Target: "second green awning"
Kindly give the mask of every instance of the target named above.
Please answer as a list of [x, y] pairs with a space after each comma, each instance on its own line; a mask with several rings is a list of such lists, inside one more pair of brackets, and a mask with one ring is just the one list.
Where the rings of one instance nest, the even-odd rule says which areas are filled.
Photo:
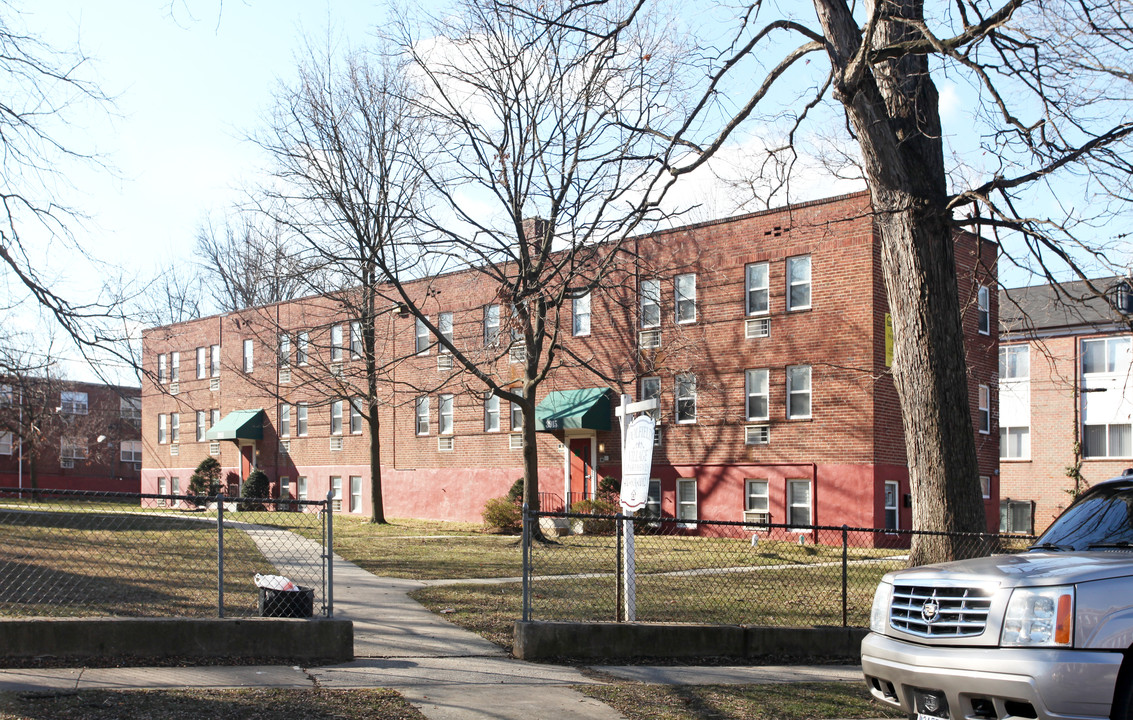
[[233, 411], [224, 416], [218, 423], [207, 431], [206, 436], [207, 440], [235, 440], [239, 439], [258, 440], [263, 439], [263, 409]]
[[536, 431], [550, 432], [568, 429], [586, 429], [607, 431], [611, 429], [611, 408], [608, 388], [588, 388], [550, 392], [535, 408]]

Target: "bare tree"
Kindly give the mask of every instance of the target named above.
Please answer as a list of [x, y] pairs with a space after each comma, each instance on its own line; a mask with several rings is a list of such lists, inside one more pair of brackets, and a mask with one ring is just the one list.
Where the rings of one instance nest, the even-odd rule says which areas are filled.
[[[386, 370], [397, 360], [390, 333], [377, 331], [377, 324], [397, 305], [383, 293], [382, 268], [395, 266], [386, 256], [412, 232], [411, 219], [418, 212], [422, 172], [409, 160], [425, 126], [414, 125], [408, 111], [409, 87], [401, 68], [385, 57], [359, 52], [349, 53], [340, 66], [331, 56], [312, 50], [301, 64], [296, 84], [281, 90], [270, 129], [256, 141], [274, 158], [275, 184], [266, 190], [259, 209], [298, 240], [308, 260], [326, 271], [322, 283], [305, 276], [323, 302], [309, 304], [328, 308], [326, 326], [344, 328], [348, 336], [336, 338], [338, 353], [344, 341], [360, 364], [321, 361], [328, 353], [312, 353], [312, 363], [292, 371], [292, 381], [314, 389], [331, 401], [357, 404], [370, 431], [372, 522], [385, 523], [382, 489], [379, 409], [387, 394]], [[320, 336], [327, 345], [334, 336], [324, 327]]]
[[[435, 135], [416, 157], [434, 201], [417, 218], [420, 235], [381, 258], [384, 277], [444, 350], [489, 393], [523, 408], [524, 503], [539, 509], [535, 406], [537, 390], [554, 369], [568, 363], [585, 371], [585, 363], [571, 356], [562, 338], [570, 335], [570, 303], [591, 293], [618, 296], [617, 278], [633, 279], [624, 239], [659, 215], [651, 203], [662, 193], [656, 182], [674, 143], [644, 131], [646, 127], [664, 128], [682, 102], [677, 73], [679, 49], [672, 29], [661, 23], [627, 22], [623, 33], [610, 14], [627, 10], [628, 5], [567, 7], [565, 2], [464, 2], [431, 29], [431, 40], [423, 43], [406, 23], [400, 40], [424, 86], [413, 102], [418, 113], [434, 125]], [[476, 274], [494, 289], [500, 311], [498, 333], [486, 327], [483, 338], [466, 345], [429, 315], [428, 299], [415, 293], [398, 263], [407, 258], [422, 263], [430, 274], [463, 270]], [[520, 381], [514, 382], [506, 368], [510, 352], [522, 357]], [[547, 25], [534, 14], [560, 11], [559, 22]]]

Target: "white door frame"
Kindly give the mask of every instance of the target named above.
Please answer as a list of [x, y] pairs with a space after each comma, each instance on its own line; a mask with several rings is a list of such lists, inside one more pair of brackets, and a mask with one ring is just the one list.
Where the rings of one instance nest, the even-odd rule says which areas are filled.
[[570, 441], [574, 439], [590, 439], [590, 460], [591, 476], [586, 491], [592, 497], [596, 496], [597, 486], [597, 432], [593, 430], [581, 429], [583, 430], [570, 430], [564, 431], [563, 446], [564, 495], [563, 493], [564, 502], [569, 499], [571, 474], [570, 460], [571, 458]]

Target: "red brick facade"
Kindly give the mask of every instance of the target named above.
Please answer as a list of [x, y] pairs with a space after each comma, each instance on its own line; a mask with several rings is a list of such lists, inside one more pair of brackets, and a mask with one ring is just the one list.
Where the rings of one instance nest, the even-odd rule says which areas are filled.
[[[642, 377], [660, 378], [661, 441], [654, 454], [654, 476], [660, 480], [662, 513], [678, 514], [678, 480], [695, 480], [695, 513], [702, 518], [744, 520], [745, 480], [766, 480], [770, 522], [786, 522], [788, 481], [809, 480], [809, 516], [814, 523], [874, 527], [885, 526], [885, 481], [898, 482], [900, 499], [909, 492], [899, 409], [886, 364], [885, 315], [888, 309], [880, 271], [880, 253], [867, 194], [861, 193], [661, 232], [631, 241], [636, 265], [609, 274], [604, 288], [591, 294], [589, 334], [571, 338], [571, 302], [561, 310], [567, 350], [562, 363], [539, 388], [538, 401], [553, 391], [600, 387], [639, 398]], [[195, 411], [264, 409], [266, 420], [257, 462], [276, 485], [286, 476], [294, 495], [296, 478], [305, 477], [307, 498], [324, 497], [333, 476], [342, 478], [343, 511], [350, 511], [349, 477], [360, 477], [362, 514], [369, 511], [368, 428], [351, 435], [345, 407], [340, 449], [331, 433], [330, 326], [344, 323], [342, 343], [348, 345], [349, 321], [329, 300], [314, 298], [148, 330], [144, 335], [144, 364], [155, 376], [143, 385], [144, 489], [155, 492], [159, 478], [178, 477], [183, 491], [195, 465], [209, 453], [209, 443], [195, 443]], [[486, 431], [483, 389], [467, 374], [448, 380], [435, 347], [414, 356], [414, 317], [389, 311], [375, 324], [382, 358], [404, 358], [384, 368], [380, 434], [386, 515], [478, 521], [485, 499], [502, 495], [522, 472], [522, 456], [508, 430], [509, 403], [499, 401], [499, 431]], [[454, 343], [461, 348], [483, 345], [484, 305], [500, 303], [504, 338], [508, 308], [483, 274], [467, 272], [431, 278], [413, 286], [430, 318], [452, 312]], [[977, 385], [993, 383], [998, 338], [977, 332], [976, 286], [993, 286], [996, 248], [963, 235], [955, 242], [971, 367], [973, 419], [977, 419]], [[571, 443], [588, 449], [594, 477], [620, 474], [619, 437], [615, 429], [539, 432], [540, 490], [563, 498], [580, 487], [571, 483]], [[767, 311], [748, 316], [745, 304], [745, 265], [767, 263]], [[746, 420], [745, 370], [767, 371], [766, 419]], [[279, 453], [280, 412], [276, 397], [290, 404], [309, 402], [307, 436], [297, 437], [295, 409], [291, 410], [289, 452]], [[659, 326], [643, 328], [639, 289], [647, 280], [659, 283]], [[677, 422], [677, 378], [695, 376], [695, 418]], [[196, 378], [195, 349], [220, 345], [219, 377]], [[687, 322], [677, 322], [676, 277], [695, 275], [695, 309], [685, 305]], [[177, 395], [156, 378], [159, 355], [181, 354]], [[178, 453], [157, 439], [159, 415], [180, 414]], [[979, 435], [980, 468], [990, 478], [997, 464], [998, 434]], [[453, 394], [453, 433], [438, 437], [439, 395]], [[288, 334], [290, 382], [281, 383], [275, 345], [280, 331]], [[218, 458], [226, 469], [240, 472], [238, 448], [232, 441], [220, 441]], [[809, 367], [810, 397], [797, 386], [792, 406], [811, 409], [788, 419], [788, 373], [800, 387]], [[809, 282], [795, 283], [796, 307], [788, 309], [788, 263], [800, 273], [806, 264], [809, 259]], [[506, 382], [519, 379], [519, 367], [504, 355], [490, 370]], [[428, 435], [417, 434], [415, 402], [421, 395], [429, 398]], [[346, 350], [338, 373], [347, 385], [360, 363]], [[299, 331], [309, 332], [309, 362], [300, 368], [296, 355]], [[253, 372], [241, 369], [244, 340], [254, 343]], [[992, 482], [988, 526], [996, 522], [997, 488]], [[912, 512], [900, 502], [899, 526], [908, 528]], [[748, 434], [766, 432], [766, 443], [746, 444]], [[996, 326], [996, 293], [991, 292], [990, 327]], [[642, 330], [652, 334], [642, 348]]]

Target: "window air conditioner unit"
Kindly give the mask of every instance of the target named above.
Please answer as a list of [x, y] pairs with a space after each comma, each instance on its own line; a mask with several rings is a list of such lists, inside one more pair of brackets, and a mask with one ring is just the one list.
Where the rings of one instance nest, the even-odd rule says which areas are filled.
[[333, 436], [330, 438], [329, 449], [332, 451], [341, 451], [343, 448], [343, 438], [339, 436]]
[[179, 445], [174, 444], [170, 446], [170, 456], [179, 456]]
[[745, 320], [745, 338], [748, 339], [769, 337], [770, 325], [770, 318], [755, 318]]
[[61, 467], [69, 469], [74, 467], [74, 459], [69, 457], [63, 457], [60, 461]]
[[142, 468], [142, 463], [140, 462], [134, 462], [133, 465], [134, 470], [140, 472]]
[[438, 451], [452, 451], [454, 448], [454, 436], [438, 436]]
[[281, 439], [279, 446], [280, 454], [287, 454], [290, 450], [290, 439]]
[[439, 354], [437, 357], [437, 370], [440, 372], [447, 372], [453, 370], [453, 359], [451, 355], [445, 354]]
[[330, 364], [330, 372], [332, 376], [337, 378], [342, 376], [342, 371], [343, 367], [341, 361], [337, 361]]
[[639, 332], [639, 349], [659, 349], [661, 346], [661, 330], [647, 330]]
[[770, 522], [770, 514], [766, 512], [744, 511], [744, 523], [751, 525], [768, 525]]
[[662, 431], [662, 426], [658, 425], [655, 425], [654, 432], [654, 441], [653, 443], [654, 447], [661, 447], [663, 442], [662, 438], [663, 434]]
[[769, 426], [763, 425], [753, 425], [745, 427], [745, 445], [765, 445], [769, 444]]
[[290, 367], [280, 368], [279, 375], [279, 382], [282, 384], [289, 384], [291, 381], [291, 371]]
[[220, 442], [210, 442], [209, 449], [209, 454], [212, 456], [218, 456], [220, 453]]
[[170, 385], [170, 395], [178, 395], [180, 391], [179, 382], [172, 382]]
[[526, 347], [517, 345], [510, 348], [509, 353], [509, 362], [515, 364], [523, 364], [526, 360]]
[[523, 448], [523, 436], [519, 433], [514, 433], [509, 436], [509, 449], [514, 450], [519, 450]]
[[219, 378], [210, 378], [210, 391], [218, 392], [220, 388]]

